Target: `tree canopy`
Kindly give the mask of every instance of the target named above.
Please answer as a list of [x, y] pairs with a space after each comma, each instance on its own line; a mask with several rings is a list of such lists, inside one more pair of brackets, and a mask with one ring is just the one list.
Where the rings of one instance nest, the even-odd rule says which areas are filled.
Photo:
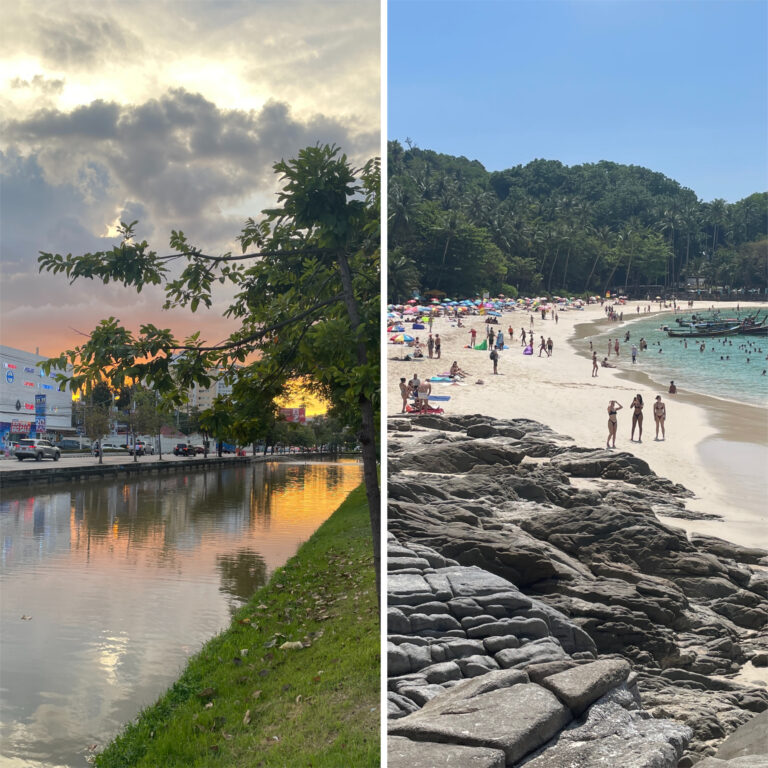
[[768, 236], [768, 192], [759, 192], [731, 205], [722, 200], [699, 202], [694, 192], [660, 173], [641, 167], [604, 161], [568, 167], [557, 161], [540, 159], [499, 172], [488, 172], [479, 162], [393, 142], [389, 142], [388, 300], [395, 303], [409, 297], [412, 291], [471, 296], [488, 290], [491, 294], [594, 293], [617, 287], [638, 292], [650, 284], [672, 291], [685, 286], [687, 278], [698, 278], [707, 284], [765, 291], [768, 286], [768, 261], [764, 257]]
[[[137, 381], [156, 390], [166, 403], [184, 403], [193, 384], [208, 387], [216, 370], [234, 385], [231, 399], [200, 418], [214, 432], [225, 426], [253, 440], [274, 425], [274, 399], [293, 378], [300, 377], [330, 402], [332, 413], [359, 433], [375, 548], [378, 544], [380, 494], [377, 473], [377, 441], [380, 381], [379, 336], [380, 266], [380, 171], [378, 158], [355, 170], [336, 146], [319, 145], [301, 150], [296, 158], [273, 165], [280, 183], [276, 206], [248, 219], [238, 238], [242, 253], [209, 254], [189, 241], [181, 230], [170, 233], [170, 254], [160, 254], [135, 236], [138, 222], [121, 223], [122, 242], [110, 250], [79, 255], [40, 253], [39, 270], [64, 274], [71, 282], [84, 278], [120, 283], [139, 292], [147, 285], [161, 286], [166, 294], [165, 308], [196, 310], [201, 306], [212, 307], [218, 285], [235, 287], [235, 296], [223, 314], [238, 321], [238, 327], [224, 343], [210, 345], [199, 331], [182, 341], [168, 329], [144, 323], [136, 334], [114, 317], [102, 320], [85, 343], [46, 362], [45, 370], [59, 369], [58, 379], [88, 393], [105, 379], [114, 390]], [[63, 372], [67, 363], [73, 367], [71, 377]]]

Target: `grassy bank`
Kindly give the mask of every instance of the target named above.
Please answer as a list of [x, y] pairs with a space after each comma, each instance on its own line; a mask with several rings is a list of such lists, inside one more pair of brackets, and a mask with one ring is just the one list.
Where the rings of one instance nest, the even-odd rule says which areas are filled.
[[193, 766], [330, 768], [379, 765], [379, 630], [372, 557], [371, 536], [364, 488], [357, 488], [299, 551], [234, 617], [230, 627], [205, 645], [189, 663], [179, 679], [157, 703], [142, 712], [94, 761], [99, 768]]

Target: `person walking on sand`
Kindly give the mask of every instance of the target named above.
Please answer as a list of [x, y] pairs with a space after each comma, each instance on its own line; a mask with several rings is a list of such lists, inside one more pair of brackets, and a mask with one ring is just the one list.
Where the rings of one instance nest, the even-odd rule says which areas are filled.
[[631, 406], [633, 409], [631, 433], [631, 442], [634, 442], [634, 438], [635, 428], [637, 427], [639, 431], [637, 443], [642, 443], [642, 431], [643, 415], [642, 411], [644, 406], [642, 395], [638, 393], [633, 400]]
[[431, 333], [429, 333], [427, 344], [428, 356], [430, 359], [433, 358], [434, 346], [434, 339]]
[[406, 382], [406, 378], [401, 376], [399, 385], [400, 391], [402, 398], [402, 408], [401, 413], [406, 413], [407, 409], [409, 394], [409, 388]]
[[441, 356], [441, 342], [439, 334], [435, 334], [434, 344], [435, 358], [440, 360]]
[[525, 346], [526, 344], [526, 330], [523, 328], [521, 328], [521, 346]]
[[608, 407], [608, 436], [606, 444], [606, 448], [616, 447], [615, 444], [617, 429], [617, 412], [623, 408], [616, 400], [610, 400]]
[[665, 426], [666, 410], [665, 405], [662, 400], [661, 395], [657, 395], [655, 401], [653, 408], [656, 430], [655, 441], [659, 440], [658, 434], [661, 427], [662, 439], [663, 441], [665, 438]]
[[592, 373], [592, 377], [598, 377], [598, 368], [599, 368], [598, 364], [596, 351], [593, 351], [592, 358], [592, 366], [593, 364]]
[[550, 336], [547, 339], [547, 350], [548, 356], [551, 356], [553, 352], [553, 342]]
[[497, 368], [499, 356], [497, 349], [493, 348], [490, 354], [490, 358], [493, 363], [493, 374], [498, 374]]
[[539, 358], [540, 356], [541, 358], [542, 352], [543, 352], [547, 354], [548, 357], [550, 355], [547, 351], [546, 344], [545, 340], [543, 336], [540, 336]]

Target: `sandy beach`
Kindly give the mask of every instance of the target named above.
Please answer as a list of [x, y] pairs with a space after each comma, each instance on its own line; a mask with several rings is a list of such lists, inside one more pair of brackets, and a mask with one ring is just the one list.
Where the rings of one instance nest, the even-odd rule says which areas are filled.
[[[720, 537], [747, 546], [768, 548], [768, 460], [768, 407], [757, 407], [685, 391], [683, 387], [673, 396], [642, 372], [642, 359], [635, 370], [600, 368], [597, 378], [592, 377], [588, 337], [616, 330], [623, 338], [623, 329], [632, 318], [621, 324], [608, 320], [601, 306], [592, 304], [579, 311], [560, 311], [557, 321], [520, 310], [504, 313], [495, 329], [502, 329], [509, 348], [501, 352], [496, 376], [488, 352], [470, 349], [470, 328], [476, 328], [478, 344], [484, 338], [486, 329], [482, 315], [463, 319], [461, 328], [448, 318], [436, 318], [432, 331], [442, 337], [442, 360], [404, 361], [399, 359], [408, 349], [387, 343], [387, 413], [399, 413], [402, 401], [399, 391], [400, 376], [410, 380], [416, 371], [421, 379], [447, 372], [454, 359], [469, 374], [461, 384], [432, 384], [432, 395], [450, 395], [450, 401], [436, 403], [452, 414], [480, 413], [502, 418], [530, 418], [541, 422], [585, 447], [603, 448], [607, 442], [607, 403], [614, 398], [624, 407], [618, 413], [617, 451], [628, 451], [647, 461], [653, 471], [692, 490], [696, 495], [687, 505], [691, 511], [719, 514], [723, 520], [666, 520], [669, 524], [694, 532]], [[638, 391], [645, 401], [643, 443], [630, 442], [631, 402]], [[666, 441], [654, 441], [655, 428], [651, 405], [660, 393], [667, 406]], [[522, 355], [520, 328], [533, 329], [535, 341], [533, 356]], [[552, 357], [538, 354], [539, 336], [551, 337], [554, 345]], [[629, 345], [622, 345], [623, 365], [629, 363]], [[429, 330], [411, 332], [425, 343]], [[608, 350], [595, 346], [600, 361]], [[701, 301], [694, 310], [707, 309], [709, 305]], [[508, 339], [507, 327], [514, 328], [514, 339]]]

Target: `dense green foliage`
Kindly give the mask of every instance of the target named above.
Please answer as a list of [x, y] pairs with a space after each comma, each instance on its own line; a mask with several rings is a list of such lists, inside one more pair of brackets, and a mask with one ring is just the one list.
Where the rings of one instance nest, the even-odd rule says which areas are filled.
[[333, 414], [358, 432], [375, 543], [379, 542], [380, 494], [377, 475], [380, 374], [380, 164], [376, 158], [355, 170], [336, 146], [317, 146], [300, 150], [296, 158], [273, 165], [280, 184], [276, 206], [257, 219], [249, 218], [237, 238], [243, 253], [206, 254], [180, 231], [170, 233], [171, 254], [161, 255], [134, 236], [137, 222], [121, 223], [122, 242], [110, 250], [78, 255], [40, 252], [39, 270], [65, 275], [70, 281], [85, 279], [116, 282], [140, 292], [146, 285], [163, 286], [166, 309], [212, 307], [217, 287], [224, 285], [236, 294], [224, 313], [239, 325], [226, 341], [209, 347], [199, 332], [180, 342], [170, 330], [144, 324], [137, 335], [113, 317], [101, 321], [85, 343], [43, 364], [44, 370], [59, 369], [58, 380], [89, 394], [103, 379], [115, 390], [138, 382], [152, 388], [164, 402], [177, 405], [187, 400], [190, 385], [210, 386], [212, 371], [224, 372], [224, 381], [232, 383], [232, 397], [217, 399], [212, 408], [200, 414], [200, 428], [219, 441], [233, 434], [242, 444], [269, 438], [275, 427], [277, 399], [290, 381], [300, 379], [330, 402]]
[[644, 295], [649, 289], [682, 292], [691, 279], [693, 285], [765, 290], [768, 286], [768, 192], [756, 193], [731, 205], [720, 199], [706, 203], [698, 200], [694, 192], [661, 174], [645, 168], [606, 162], [568, 167], [557, 161], [538, 160], [499, 172], [489, 172], [478, 162], [401, 145], [393, 140], [388, 149], [389, 191], [389, 301], [401, 301], [415, 291], [465, 296], [488, 291], [492, 294], [519, 295], [601, 293], [608, 289], [621, 289]]
[[[288, 766], [322, 768], [379, 766], [379, 650], [380, 640], [376, 592], [371, 559], [371, 533], [363, 487], [353, 493], [283, 568], [235, 616], [230, 627], [211, 641], [191, 660], [177, 682], [154, 705], [144, 710], [94, 761], [99, 768], [238, 766], [244, 768]], [[283, 642], [304, 643], [304, 648], [281, 649]]]

